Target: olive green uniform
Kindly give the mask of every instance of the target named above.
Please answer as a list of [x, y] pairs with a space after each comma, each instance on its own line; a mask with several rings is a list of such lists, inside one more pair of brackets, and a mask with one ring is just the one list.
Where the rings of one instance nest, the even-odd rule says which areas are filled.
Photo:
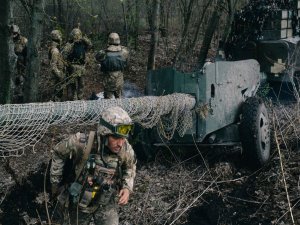
[[54, 85], [54, 101], [62, 101], [63, 96], [63, 92], [65, 77], [65, 71], [66, 65], [65, 67], [65, 62], [61, 53], [58, 48], [59, 46], [58, 42], [53, 41], [49, 49], [49, 53], [50, 67], [52, 74], [52, 78]]
[[[95, 225], [117, 225], [119, 222], [117, 200], [118, 202], [118, 193], [120, 189], [127, 188], [131, 193], [133, 190], [133, 184], [136, 173], [136, 161], [134, 152], [130, 144], [126, 141], [118, 154], [112, 153], [106, 146], [101, 144], [100, 136], [97, 134], [93, 145], [92, 152], [97, 152], [94, 156], [95, 167], [92, 172], [85, 166], [82, 173], [94, 178], [99, 181], [94, 183], [100, 191], [96, 192], [95, 197], [88, 203], [82, 204], [85, 193], [79, 203], [79, 210], [77, 215], [76, 204], [70, 207], [70, 224], [76, 224], [78, 217], [78, 224], [88, 224], [93, 216]], [[53, 185], [59, 185], [62, 180], [63, 171], [66, 160], [71, 159], [75, 162], [75, 171], [81, 170], [78, 167], [79, 163], [88, 140], [88, 135], [81, 133], [77, 133], [56, 145], [52, 152], [52, 161], [50, 173], [50, 180]], [[97, 188], [86, 185], [85, 188], [81, 188], [81, 194], [89, 188]], [[86, 182], [87, 179], [80, 177], [81, 182]]]

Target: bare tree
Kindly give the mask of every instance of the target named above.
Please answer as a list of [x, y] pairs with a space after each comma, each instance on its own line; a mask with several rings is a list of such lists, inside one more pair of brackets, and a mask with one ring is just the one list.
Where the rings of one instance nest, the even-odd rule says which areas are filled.
[[40, 60], [39, 53], [40, 43], [42, 36], [43, 23], [44, 15], [44, 0], [35, 0], [31, 8], [31, 22], [30, 35], [28, 43], [27, 65], [26, 72], [25, 85], [24, 96], [25, 102], [33, 102], [38, 100], [38, 90], [40, 66]]
[[198, 59], [200, 68], [203, 67], [206, 58], [209, 50], [212, 39], [217, 27], [222, 13], [223, 13], [224, 7], [224, 1], [222, 0], [217, 2], [219, 3], [217, 4], [216, 4], [212, 15], [206, 28], [204, 37], [202, 43]]
[[196, 28], [193, 40], [191, 46], [190, 44], [191, 49], [194, 49], [196, 45], [200, 31], [201, 25], [202, 27], [203, 22], [208, 10], [209, 6], [212, 4], [213, 0], [209, 0], [205, 6], [204, 4], [204, 7], [202, 11], [202, 13], [198, 20], [196, 24]]
[[194, 7], [195, 0], [181, 0], [180, 3], [180, 7], [183, 18], [184, 24], [183, 23], [183, 28], [179, 45], [177, 49], [177, 51], [173, 60], [173, 62], [175, 65], [181, 52], [186, 42], [188, 31], [190, 25], [190, 21]]
[[160, 10], [160, 0], [153, 0], [152, 20], [152, 26], [151, 33], [152, 31], [151, 38], [150, 49], [149, 53], [148, 60], [147, 70], [151, 70], [155, 69], [155, 61], [157, 45], [158, 41], [159, 29], [159, 24], [160, 18], [159, 20]]
[[231, 30], [231, 25], [233, 21], [234, 17], [235, 9], [236, 11], [236, 6], [238, 2], [238, 0], [227, 0], [228, 16], [226, 22], [225, 29], [224, 27], [224, 32], [222, 37], [222, 41], [225, 43], [227, 40], [229, 34]]
[[10, 103], [11, 99], [11, 86], [12, 80], [14, 73], [14, 69], [16, 62], [17, 57], [14, 53], [13, 43], [10, 32], [10, 28], [9, 26], [11, 22], [12, 6], [12, 0], [3, 0], [0, 5], [0, 44], [1, 42], [0, 49], [0, 104]]
[[140, 0], [135, 0], [136, 7], [135, 8], [135, 23], [134, 40], [135, 50], [137, 50], [138, 44], [138, 38], [140, 26], [140, 11], [141, 7], [140, 4], [141, 6]]

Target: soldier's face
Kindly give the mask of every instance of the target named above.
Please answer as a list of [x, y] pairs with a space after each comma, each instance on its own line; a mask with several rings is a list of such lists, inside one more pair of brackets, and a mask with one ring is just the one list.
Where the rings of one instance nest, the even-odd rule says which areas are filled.
[[113, 135], [109, 135], [108, 138], [108, 142], [107, 147], [114, 153], [119, 153], [121, 149], [125, 142], [125, 138], [112, 136]]

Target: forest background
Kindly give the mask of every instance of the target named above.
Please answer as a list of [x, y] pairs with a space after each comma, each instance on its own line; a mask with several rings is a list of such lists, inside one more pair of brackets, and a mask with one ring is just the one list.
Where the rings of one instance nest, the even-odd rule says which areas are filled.
[[[213, 56], [220, 40], [224, 41], [228, 36], [235, 11], [243, 6], [248, 1], [240, 0], [142, 0], [111, 0], [29, 0], [4, 0], [0, 7], [1, 12], [0, 21], [2, 25], [0, 29], [0, 42], [4, 44], [0, 45], [0, 103], [9, 103], [11, 99], [11, 81], [14, 76], [15, 58], [9, 31], [9, 24], [16, 24], [20, 27], [22, 35], [28, 38], [28, 51], [25, 86], [25, 102], [45, 101], [50, 99], [43, 99], [39, 89], [44, 91], [44, 87], [39, 87], [44, 73], [43, 68], [47, 67], [47, 46], [50, 40], [50, 33], [54, 28], [62, 31], [65, 43], [68, 39], [70, 31], [75, 27], [79, 27], [92, 41], [94, 47], [91, 52], [105, 48], [108, 34], [112, 32], [120, 33], [122, 44], [130, 48], [132, 64], [126, 74], [134, 73], [145, 78], [146, 70], [168, 66], [174, 67], [184, 71], [189, 71], [201, 68], [207, 57]], [[138, 60], [139, 67], [135, 68], [135, 60]], [[88, 71], [87, 73], [95, 73], [95, 71]], [[141, 82], [138, 86], [144, 86]], [[141, 56], [143, 60], [139, 60]]]
[[[200, 69], [207, 58], [214, 58], [220, 41], [225, 42], [230, 31], [234, 13], [250, 1], [244, 0], [32, 0], [2, 0], [0, 6], [0, 104], [11, 103], [12, 81], [15, 75], [15, 56], [13, 52], [13, 44], [8, 26], [15, 23], [20, 27], [22, 35], [29, 39], [25, 91], [25, 102], [49, 101], [53, 89], [51, 84], [48, 55], [48, 47], [50, 40], [50, 32], [54, 29], [62, 30], [64, 42], [68, 40], [70, 31], [77, 26], [92, 40], [93, 47], [88, 56], [85, 92], [86, 100], [93, 91], [97, 93], [103, 90], [101, 73], [94, 57], [95, 52], [106, 47], [108, 33], [117, 32], [121, 37], [121, 43], [130, 49], [129, 67], [125, 71], [125, 80], [137, 86], [140, 92], [145, 88], [147, 70], [165, 67], [174, 67], [181, 71], [188, 72]], [[294, 149], [285, 149], [281, 156], [275, 152], [270, 163], [260, 171], [252, 172], [242, 169], [239, 154], [225, 155], [219, 151], [204, 153], [205, 161], [198, 152], [188, 160], [181, 161], [180, 154], [176, 155], [165, 151], [159, 153], [154, 163], [139, 165], [136, 183], [135, 192], [129, 205], [123, 208], [121, 212], [122, 224], [229, 224], [300, 224], [300, 212], [297, 208], [299, 201], [299, 155]], [[27, 154], [19, 158], [1, 159], [0, 174], [2, 178], [0, 182], [0, 224], [18, 224], [21, 219], [35, 221], [40, 216], [39, 221], [46, 225], [46, 216], [43, 183], [45, 167], [49, 159], [49, 151], [54, 142], [62, 138], [64, 134], [60, 129], [50, 131], [36, 147], [36, 152]], [[292, 126], [285, 122], [293, 118], [294, 108], [278, 108], [278, 115], [285, 117], [281, 123], [287, 125], [280, 128], [286, 135]], [[287, 202], [286, 189], [288, 187], [291, 201]], [[285, 173], [281, 173], [281, 168], [285, 168]], [[286, 175], [287, 185], [282, 174]]]

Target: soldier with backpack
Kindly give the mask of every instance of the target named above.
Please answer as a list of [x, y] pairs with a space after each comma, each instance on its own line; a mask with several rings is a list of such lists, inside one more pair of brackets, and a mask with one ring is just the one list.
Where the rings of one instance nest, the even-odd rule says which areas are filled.
[[63, 49], [62, 53], [67, 63], [67, 79], [66, 83], [67, 89], [67, 100], [79, 100], [83, 99], [83, 93], [84, 81], [83, 77], [85, 73], [86, 53], [92, 46], [91, 41], [87, 37], [83, 37], [81, 30], [78, 28], [74, 28], [70, 34], [70, 40], [66, 44]]
[[108, 46], [105, 51], [101, 50], [95, 56], [97, 61], [100, 62], [101, 70], [104, 74], [103, 82], [104, 88], [104, 98], [122, 98], [122, 92], [124, 84], [123, 72], [127, 65], [129, 53], [128, 49], [125, 47], [120, 45], [120, 36], [116, 33], [110, 33], [108, 37]]

